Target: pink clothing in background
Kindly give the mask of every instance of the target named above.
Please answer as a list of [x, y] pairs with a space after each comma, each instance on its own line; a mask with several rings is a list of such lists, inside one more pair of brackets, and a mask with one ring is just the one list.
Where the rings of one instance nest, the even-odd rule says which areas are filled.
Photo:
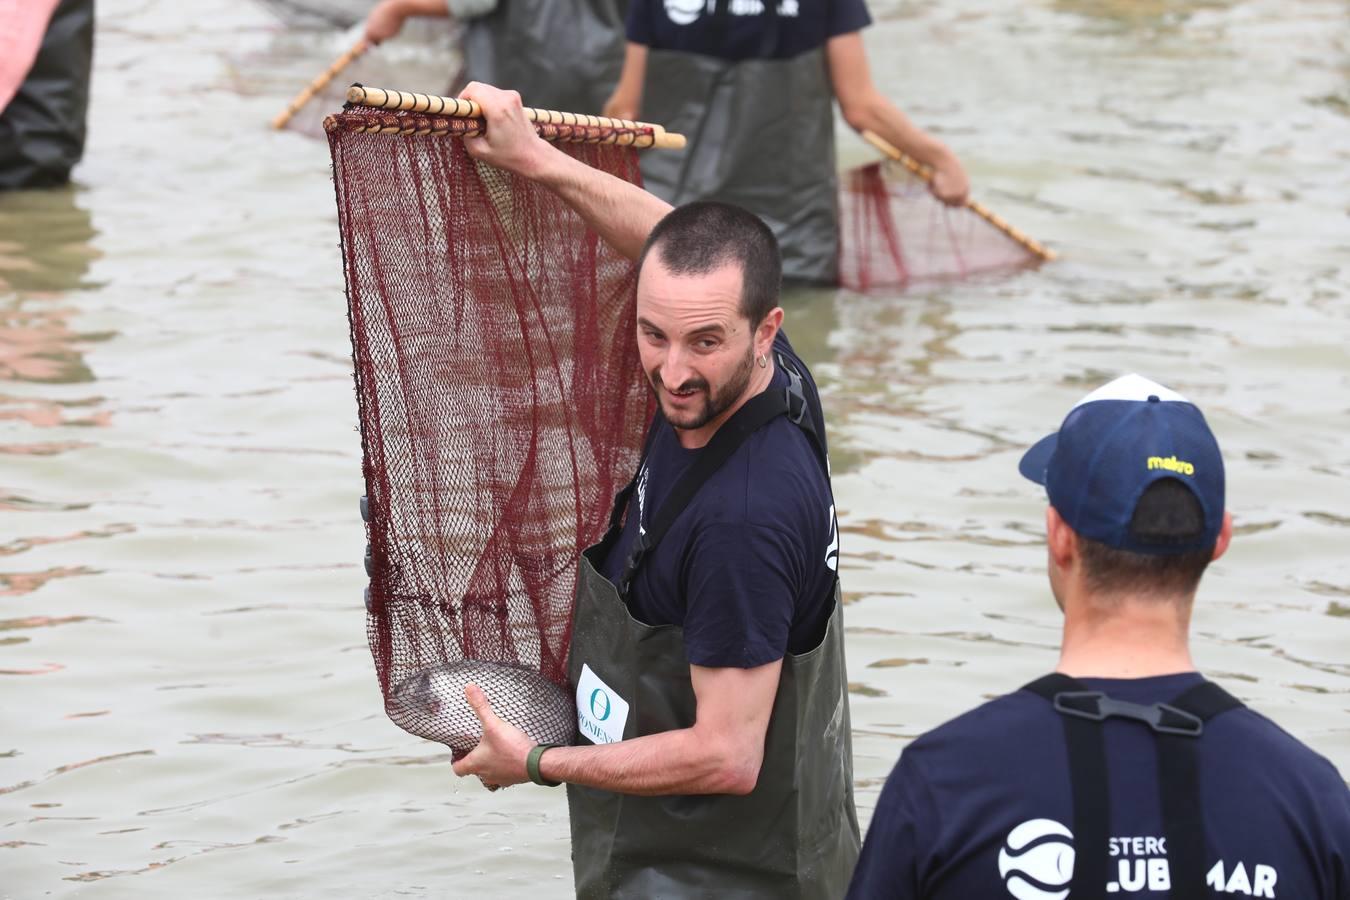
[[0, 113], [6, 108], [31, 69], [52, 14], [60, 0], [0, 0]]

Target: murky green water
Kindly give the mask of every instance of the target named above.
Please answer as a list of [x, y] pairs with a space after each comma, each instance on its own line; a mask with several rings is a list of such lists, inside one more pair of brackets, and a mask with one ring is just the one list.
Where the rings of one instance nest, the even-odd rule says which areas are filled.
[[[440, 748], [405, 736], [383, 718], [363, 632], [359, 460], [331, 186], [323, 144], [264, 128], [291, 90], [344, 47], [344, 36], [284, 36], [262, 9], [242, 3], [103, 2], [90, 145], [71, 191], [0, 196], [0, 897], [397, 896], [566, 897], [571, 885], [563, 794], [524, 787], [494, 794], [455, 779]], [[866, 820], [882, 779], [907, 739], [985, 698], [1052, 667], [1059, 619], [1044, 585], [1040, 495], [1015, 474], [1017, 456], [1091, 386], [1123, 370], [1148, 373], [1198, 400], [1225, 446], [1238, 538], [1203, 586], [1195, 626], [1195, 655], [1204, 668], [1350, 772], [1350, 349], [1350, 187], [1350, 15], [1339, 1], [997, 3], [955, 0], [938, 4], [876, 2], [868, 46], [885, 89], [964, 153], [982, 199], [1063, 253], [1064, 261], [1036, 272], [885, 297], [819, 292], [789, 297], [789, 329], [824, 385], [835, 450], [860, 801]], [[869, 151], [844, 136], [844, 158], [861, 162]]]

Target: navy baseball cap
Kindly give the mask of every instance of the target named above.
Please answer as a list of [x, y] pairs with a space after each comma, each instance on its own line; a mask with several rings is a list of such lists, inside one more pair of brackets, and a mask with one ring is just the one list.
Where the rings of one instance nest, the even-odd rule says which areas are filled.
[[[1179, 394], [1137, 374], [1124, 375], [1088, 394], [1069, 412], [1057, 432], [1036, 443], [1022, 457], [1018, 469], [1027, 478], [1046, 487], [1049, 502], [1072, 529], [1083, 537], [1123, 550], [1153, 555], [1183, 553], [1210, 547], [1216, 542], [1224, 517], [1225, 475], [1218, 444], [1199, 409]], [[1155, 480], [1172, 478], [1189, 488], [1203, 511], [1203, 533], [1192, 542], [1161, 545], [1134, 539], [1129, 525], [1141, 495]]]

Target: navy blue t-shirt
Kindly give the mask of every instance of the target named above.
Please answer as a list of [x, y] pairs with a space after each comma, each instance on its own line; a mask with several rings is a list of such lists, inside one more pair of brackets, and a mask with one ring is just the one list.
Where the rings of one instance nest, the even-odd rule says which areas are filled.
[[[1062, 897], [1072, 875], [1072, 800], [1062, 718], [1043, 697], [1021, 691], [992, 701], [920, 737], [906, 749], [882, 791], [848, 895], [856, 900]], [[1350, 791], [1334, 767], [1262, 715], [1238, 708], [1209, 720], [1199, 741], [1200, 800], [1209, 853], [1203, 864], [1212, 897], [1277, 898], [1284, 900], [1344, 900], [1350, 896]], [[1111, 810], [1107, 894], [1121, 897], [1166, 898], [1169, 875], [1160, 806], [1156, 750], [1152, 732], [1140, 723], [1112, 718], [1104, 723]], [[1144, 704], [1169, 701], [1202, 680], [1197, 673], [1138, 679], [1079, 679], [1090, 687], [1118, 699]]]
[[760, 0], [729, 0], [725, 22], [720, 25], [714, 21], [715, 0], [630, 0], [626, 25], [628, 41], [652, 48], [702, 54], [735, 61], [758, 58], [786, 59], [817, 48], [833, 37], [861, 30], [872, 22], [864, 0], [779, 0], [776, 21]]
[[[751, 668], [811, 649], [821, 642], [832, 610], [838, 553], [837, 529], [828, 475], [806, 432], [781, 415], [752, 434], [697, 493], [660, 542], [645, 557], [628, 592], [629, 613], [646, 624], [682, 626], [688, 663], [701, 666]], [[646, 460], [629, 504], [623, 530], [600, 569], [613, 582], [621, 574], [640, 521], [650, 523], [680, 477], [700, 451], [684, 449], [670, 424], [658, 415]], [[774, 346], [801, 376], [814, 423], [824, 429], [818, 394], [809, 373], [780, 330]], [[789, 379], [777, 363], [769, 390], [784, 390]]]

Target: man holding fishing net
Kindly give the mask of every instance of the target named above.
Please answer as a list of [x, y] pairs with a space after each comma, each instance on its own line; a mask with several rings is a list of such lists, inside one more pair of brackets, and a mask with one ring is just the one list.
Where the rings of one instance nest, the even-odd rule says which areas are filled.
[[819, 400], [812, 379], [781, 331], [780, 264], [775, 239], [761, 220], [733, 206], [704, 202], [677, 209], [631, 184], [589, 167], [540, 140], [523, 115], [519, 96], [474, 83], [462, 95], [481, 104], [488, 132], [465, 143], [472, 156], [553, 190], [617, 251], [639, 262], [636, 305], [639, 355], [659, 406], [636, 477], [616, 502], [608, 535], [582, 558], [568, 673], [576, 690], [581, 746], [543, 747], [492, 713], [492, 698], [472, 686], [466, 693], [483, 726], [483, 740], [453, 768], [493, 785], [567, 782], [577, 888], [580, 897], [734, 896], [839, 897], [859, 851], [836, 567], [838, 543]]

